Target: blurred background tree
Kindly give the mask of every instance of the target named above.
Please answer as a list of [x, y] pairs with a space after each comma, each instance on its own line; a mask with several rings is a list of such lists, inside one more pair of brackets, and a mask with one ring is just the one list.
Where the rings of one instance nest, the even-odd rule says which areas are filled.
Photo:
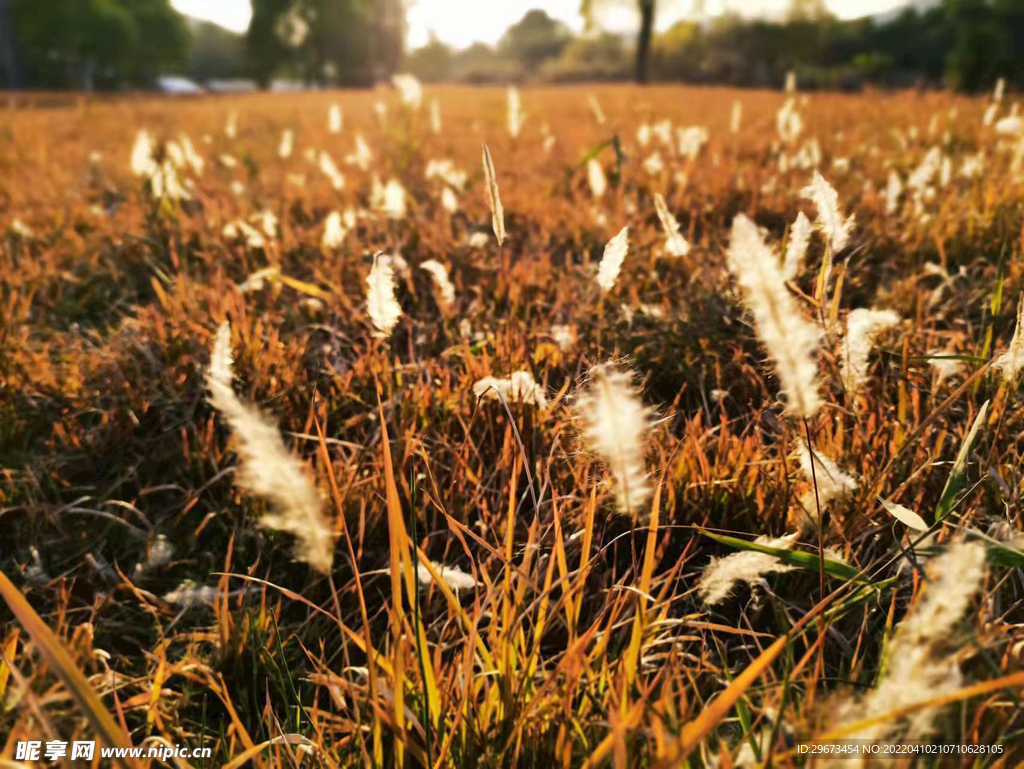
[[[19, 80], [37, 87], [90, 89], [99, 86], [107, 87], [120, 83], [136, 85], [148, 84], [159, 71], [184, 65], [188, 50], [188, 34], [183, 17], [173, 10], [166, 0], [11, 0], [8, 11], [18, 58]], [[13, 80], [13, 72], [7, 72], [7, 80]]]
[[527, 76], [535, 74], [546, 61], [558, 57], [572, 40], [572, 33], [565, 24], [550, 17], [545, 11], [535, 9], [526, 13], [521, 20], [507, 30], [499, 43], [498, 50], [500, 54], [518, 60]]
[[310, 85], [369, 85], [376, 79], [389, 76], [395, 71], [401, 57], [404, 34], [404, 17], [400, 0], [253, 0], [253, 14], [247, 35], [247, 43], [253, 76], [262, 87], [266, 87], [274, 75], [298, 77]]

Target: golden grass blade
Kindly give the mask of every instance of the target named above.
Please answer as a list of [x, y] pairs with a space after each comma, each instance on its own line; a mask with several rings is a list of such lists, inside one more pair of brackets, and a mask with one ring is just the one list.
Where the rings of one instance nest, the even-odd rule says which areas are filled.
[[487, 145], [483, 145], [483, 164], [487, 197], [492, 216], [492, 226], [499, 245], [502, 245], [506, 235], [505, 229], [503, 208], [500, 199], [495, 170], [489, 149]]
[[14, 662], [19, 634], [19, 629], [16, 627], [9, 633], [7, 641], [3, 644], [3, 656], [0, 660], [0, 702], [5, 692], [10, 674], [10, 666]]
[[[406, 593], [410, 602], [416, 601], [415, 578], [409, 556], [410, 541], [406, 531], [395, 479], [388, 430], [378, 390], [378, 410], [381, 426], [390, 548], [390, 567], [392, 590], [393, 631], [396, 648], [404, 641], [402, 627], [406, 620], [402, 602], [401, 582], [404, 575]], [[422, 622], [418, 622], [415, 631], [419, 637], [418, 649], [427, 691], [428, 710], [432, 724], [436, 726], [440, 715], [440, 696], [438, 691]], [[401, 699], [404, 682], [398, 674], [398, 666], [396, 665], [395, 695], [396, 715], [396, 725], [401, 729], [404, 722], [404, 705], [401, 714], [397, 712]]]
[[986, 417], [989, 401], [985, 401], [981, 407], [959, 450], [937, 506], [935, 517], [936, 521], [941, 521], [952, 509], [956, 496], [963, 487], [964, 477], [970, 453], [978, 432]]
[[[7, 576], [0, 571], [0, 594], [48, 663], [64, 684], [70, 694], [90, 723], [97, 735], [108, 747], [117, 748], [131, 747], [127, 737], [118, 726], [59, 638], [43, 621]], [[117, 757], [113, 760], [122, 767], [135, 767], [135, 761], [128, 758]]]
[[652, 576], [655, 565], [660, 503], [662, 484], [657, 483], [652, 502], [643, 564], [642, 568], [636, 612], [634, 616], [633, 631], [626, 659], [626, 679], [629, 686], [633, 683], [640, 661], [645, 623], [645, 617]]

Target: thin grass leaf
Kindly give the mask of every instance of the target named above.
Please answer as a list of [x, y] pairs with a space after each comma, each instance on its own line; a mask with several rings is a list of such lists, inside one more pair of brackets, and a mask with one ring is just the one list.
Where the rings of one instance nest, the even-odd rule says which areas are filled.
[[962, 444], [944, 488], [936, 509], [935, 518], [937, 522], [943, 520], [953, 508], [957, 494], [961, 491], [964, 485], [964, 477], [967, 464], [973, 444], [977, 436], [978, 431], [986, 418], [989, 401], [985, 401], [978, 413], [974, 422]]

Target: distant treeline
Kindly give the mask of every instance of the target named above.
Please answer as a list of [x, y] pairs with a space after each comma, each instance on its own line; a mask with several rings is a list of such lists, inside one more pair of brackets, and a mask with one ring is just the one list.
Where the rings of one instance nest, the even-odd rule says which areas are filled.
[[[782, 21], [748, 20], [729, 14], [704, 23], [681, 21], [662, 34], [651, 35], [652, 23], [642, 25], [639, 35], [617, 35], [593, 29], [580, 37], [541, 10], [529, 11], [494, 47], [478, 44], [459, 52], [437, 41], [403, 54], [404, 22], [402, 0], [253, 0], [253, 19], [247, 34], [240, 35], [177, 15], [167, 0], [0, 0], [0, 87], [115, 89], [152, 86], [159, 74], [185, 75], [200, 82], [229, 78], [248, 78], [265, 87], [275, 77], [316, 85], [366, 85], [405, 68], [424, 80], [480, 83], [538, 81], [628, 80], [641, 75], [651, 80], [777, 87], [789, 71], [796, 71], [800, 86], [854, 89], [865, 85], [951, 87], [967, 91], [988, 88], [999, 77], [1024, 88], [1024, 0], [919, 0], [901, 12], [843, 22], [825, 12], [822, 0], [794, 0], [790, 14]], [[641, 17], [650, 20], [660, 4], [655, 0], [603, 0], [639, 7]]]
[[[757, 86], [780, 86], [787, 72], [796, 71], [801, 87], [858, 88], [868, 84], [891, 86], [947, 86], [965, 90], [985, 89], [1000, 76], [1024, 87], [1024, 0], [942, 0], [925, 9], [911, 7], [887, 16], [843, 21], [824, 13], [821, 2], [794, 2], [792, 14], [784, 21], [747, 20], [730, 13], [703, 24], [683, 20], [651, 40], [647, 76], [653, 80]], [[630, 80], [637, 74], [635, 39], [601, 32], [580, 37], [542, 11], [531, 11], [506, 33], [495, 48], [479, 45], [457, 52], [437, 41], [408, 54], [404, 66], [426, 80], [454, 80], [477, 82], [537, 79], [554, 82], [593, 80]]]

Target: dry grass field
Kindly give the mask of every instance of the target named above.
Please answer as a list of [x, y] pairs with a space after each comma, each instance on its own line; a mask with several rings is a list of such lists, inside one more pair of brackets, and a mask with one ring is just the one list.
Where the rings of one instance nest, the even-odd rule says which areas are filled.
[[[1024, 758], [1024, 483], [1018, 379], [1024, 348], [1015, 310], [1024, 284], [1024, 130], [1009, 94], [999, 101], [930, 94], [805, 95], [692, 87], [522, 89], [518, 116], [505, 89], [425, 88], [421, 105], [399, 90], [12, 105], [0, 114], [0, 764], [14, 764], [18, 741], [96, 739], [107, 745], [212, 747], [212, 759], [170, 758], [176, 766], [786, 766], [813, 763], [800, 747], [817, 738], [1001, 746], [1001, 752], [902, 754], [902, 765], [1010, 766]], [[482, 145], [488, 146], [504, 216], [492, 216]]]

